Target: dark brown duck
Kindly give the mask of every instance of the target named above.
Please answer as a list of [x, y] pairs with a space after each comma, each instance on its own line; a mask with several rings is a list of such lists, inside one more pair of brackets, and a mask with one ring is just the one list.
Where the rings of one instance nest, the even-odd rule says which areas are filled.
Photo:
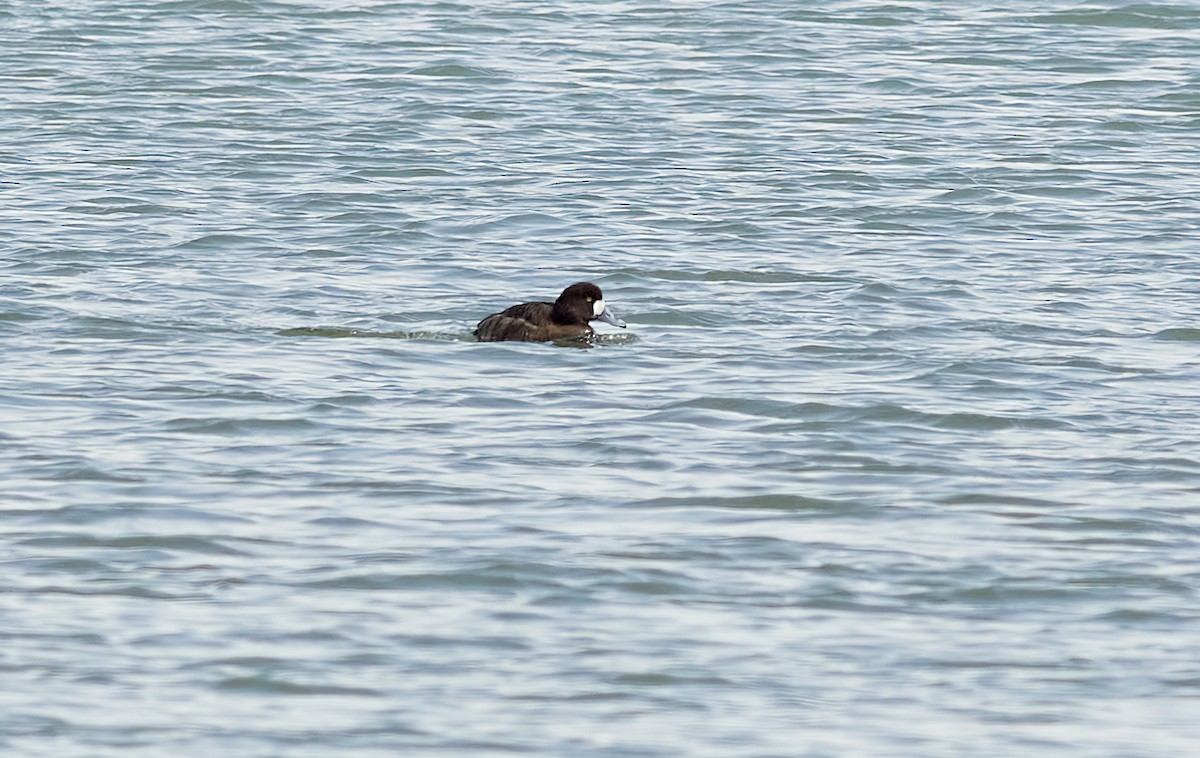
[[625, 324], [606, 306], [601, 289], [591, 282], [580, 282], [567, 287], [555, 302], [533, 302], [515, 305], [501, 312], [490, 315], [480, 322], [473, 333], [479, 341], [521, 341], [540, 342], [563, 339], [576, 339], [591, 336], [594, 332], [588, 322], [598, 320], [624, 328]]

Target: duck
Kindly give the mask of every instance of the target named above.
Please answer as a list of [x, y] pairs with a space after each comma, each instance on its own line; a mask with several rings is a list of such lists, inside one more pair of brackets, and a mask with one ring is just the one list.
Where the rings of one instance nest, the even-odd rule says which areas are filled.
[[489, 315], [478, 323], [473, 335], [481, 342], [512, 341], [539, 342], [584, 339], [595, 334], [589, 321], [598, 320], [624, 329], [627, 325], [606, 305], [601, 289], [592, 282], [578, 282], [565, 288], [555, 302], [530, 302], [512, 306], [500, 312]]

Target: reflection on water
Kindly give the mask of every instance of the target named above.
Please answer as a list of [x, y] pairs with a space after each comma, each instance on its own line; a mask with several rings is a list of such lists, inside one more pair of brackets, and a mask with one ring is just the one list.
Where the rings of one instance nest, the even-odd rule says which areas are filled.
[[[299, 327], [277, 331], [277, 335], [292, 337], [306, 337], [423, 340], [442, 340], [476, 342], [473, 333], [457, 333], [418, 331], [413, 332], [395, 331], [374, 331], [357, 329], [330, 327]], [[637, 335], [629, 332], [610, 334], [595, 334], [587, 338], [557, 340], [550, 343], [557, 346], [589, 348], [598, 345], [628, 345], [638, 341]]]
[[414, 332], [396, 331], [375, 331], [360, 329], [329, 327], [299, 327], [281, 330], [275, 333], [281, 336], [300, 337], [399, 339], [404, 340], [431, 340], [476, 341], [471, 333], [464, 334], [418, 331]]

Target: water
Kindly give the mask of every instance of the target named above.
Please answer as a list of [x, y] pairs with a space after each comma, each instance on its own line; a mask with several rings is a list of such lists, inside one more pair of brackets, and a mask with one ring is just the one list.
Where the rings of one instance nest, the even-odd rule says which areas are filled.
[[[1200, 738], [1200, 665], [1195, 650], [1200, 562], [1196, 234], [1199, 230], [1200, 12], [1189, 4], [846, 2], [333, 2], [198, 1], [17, 2], [0, 7], [2, 443], [0, 447], [0, 749], [9, 756], [537, 755], [542, 756], [1189, 755]], [[583, 279], [597, 281], [629, 331], [608, 329], [591, 349], [470, 341], [481, 316]]]

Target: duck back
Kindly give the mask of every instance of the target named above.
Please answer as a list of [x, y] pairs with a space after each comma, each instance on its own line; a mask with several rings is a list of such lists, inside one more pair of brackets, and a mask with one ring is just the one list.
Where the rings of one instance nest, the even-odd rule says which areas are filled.
[[553, 304], [546, 302], [532, 302], [512, 306], [501, 312], [488, 316], [479, 323], [474, 333], [479, 341], [544, 341], [556, 338], [549, 335], [558, 325], [554, 323], [551, 317]]

